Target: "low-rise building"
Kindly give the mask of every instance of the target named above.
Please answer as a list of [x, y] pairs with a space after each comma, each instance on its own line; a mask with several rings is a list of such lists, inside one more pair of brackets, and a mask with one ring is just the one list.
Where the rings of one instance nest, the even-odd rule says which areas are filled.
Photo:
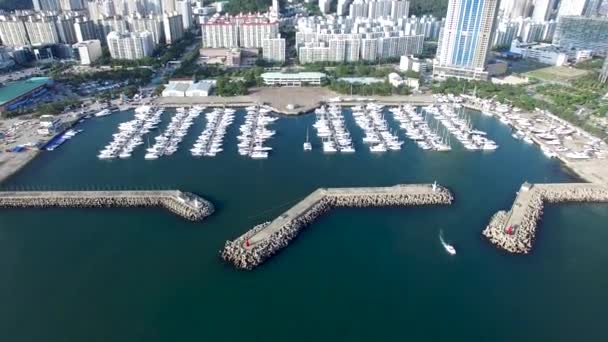
[[215, 86], [216, 82], [215, 80], [203, 80], [195, 82], [191, 79], [176, 79], [169, 81], [162, 93], [162, 97], [194, 97], [209, 96]]
[[10, 83], [4, 86], [0, 87], [0, 112], [7, 110], [14, 110], [27, 105], [37, 97], [46, 92], [46, 88], [52, 81], [46, 77], [34, 77], [27, 80], [18, 81]]
[[428, 67], [427, 63], [423, 60], [416, 58], [412, 56], [401, 56], [399, 68], [402, 71], [412, 71], [422, 73], [427, 71], [427, 67]]
[[87, 40], [72, 45], [74, 58], [80, 61], [81, 65], [89, 65], [93, 62], [100, 58], [102, 55], [101, 41], [97, 40]]
[[308, 72], [290, 73], [272, 72], [268, 72], [261, 75], [266, 85], [275, 86], [291, 86], [314, 85], [321, 85], [323, 80], [326, 78], [326, 74], [318, 72]]

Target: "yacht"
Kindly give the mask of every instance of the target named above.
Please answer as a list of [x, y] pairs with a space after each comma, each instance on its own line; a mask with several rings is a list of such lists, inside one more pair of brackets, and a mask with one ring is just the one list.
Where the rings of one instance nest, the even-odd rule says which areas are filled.
[[304, 151], [308, 151], [312, 150], [312, 146], [310, 142], [309, 141], [308, 132], [308, 128], [307, 130], [306, 141], [303, 143], [303, 147]]
[[440, 241], [445, 250], [451, 255], [455, 255], [456, 253], [456, 249], [451, 245], [445, 242], [443, 238], [443, 234], [441, 230], [440, 231], [440, 236], [439, 234]]
[[108, 109], [104, 109], [93, 115], [96, 117], [100, 117], [107, 116], [113, 113]]

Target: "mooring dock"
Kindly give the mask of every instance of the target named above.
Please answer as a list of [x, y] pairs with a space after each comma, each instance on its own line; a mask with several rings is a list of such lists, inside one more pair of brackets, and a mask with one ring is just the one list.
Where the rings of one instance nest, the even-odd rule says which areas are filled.
[[537, 226], [542, 214], [544, 203], [593, 202], [608, 202], [608, 188], [600, 185], [588, 183], [569, 183], [535, 184], [524, 183], [520, 189], [510, 210], [497, 212], [491, 219], [486, 229], [482, 232], [492, 243], [505, 250], [512, 253], [528, 253], [532, 248]]
[[271, 222], [263, 223], [253, 228], [233, 241], [227, 241], [221, 254], [224, 259], [234, 264], [237, 268], [246, 269], [252, 269], [283, 248], [287, 246], [292, 239], [296, 237], [300, 230], [333, 207], [372, 207], [395, 206], [434, 205], [451, 204], [453, 197], [449, 190], [436, 184], [413, 184], [387, 187], [337, 188], [322, 188], [316, 190]]
[[194, 194], [177, 190], [152, 190], [148, 191], [17, 191], [13, 192], [5, 191], [0, 192], [0, 207], [9, 208], [21, 208], [32, 207], [36, 208], [57, 207], [73, 207], [77, 208], [94, 207], [162, 207], [188, 220], [201, 220], [213, 213], [214, 208], [212, 203]]

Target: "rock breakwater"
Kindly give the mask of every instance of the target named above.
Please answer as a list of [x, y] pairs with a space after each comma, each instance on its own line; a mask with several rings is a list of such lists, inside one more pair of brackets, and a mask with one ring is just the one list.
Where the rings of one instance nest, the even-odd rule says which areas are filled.
[[110, 207], [162, 207], [188, 220], [196, 221], [201, 220], [210, 215], [214, 212], [213, 204], [206, 200], [194, 194], [175, 190], [168, 190], [164, 191], [34, 191], [12, 192], [0, 192], [0, 207], [9, 208], [47, 208], [52, 207], [79, 208]]
[[482, 234], [498, 247], [512, 253], [527, 253], [531, 251], [536, 234], [537, 227], [543, 212], [544, 203], [592, 202], [608, 202], [608, 188], [598, 185], [582, 183], [566, 183], [562, 184], [523, 184], [510, 211], [498, 211], [491, 219], [487, 227], [483, 230]]
[[240, 269], [250, 270], [261, 264], [282, 249], [288, 246], [289, 242], [297, 236], [300, 231], [318, 217], [335, 207], [374, 207], [397, 206], [438, 205], [452, 204], [453, 197], [449, 190], [443, 187], [434, 185], [399, 185], [391, 187], [373, 188], [346, 188], [318, 189], [272, 222], [268, 222], [258, 225], [233, 241], [227, 241], [223, 249], [220, 253], [223, 259], [233, 264]]

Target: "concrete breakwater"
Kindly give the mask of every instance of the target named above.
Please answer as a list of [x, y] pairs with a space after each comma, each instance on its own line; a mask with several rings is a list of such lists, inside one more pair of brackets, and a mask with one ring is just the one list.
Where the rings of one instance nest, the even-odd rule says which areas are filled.
[[194, 194], [175, 190], [157, 191], [36, 191], [0, 192], [0, 207], [9, 208], [21, 208], [32, 207], [36, 208], [59, 207], [72, 207], [76, 208], [95, 207], [162, 207], [188, 220], [201, 220], [213, 213], [214, 208], [212, 203]]
[[532, 248], [538, 223], [542, 215], [544, 203], [591, 202], [608, 202], [608, 187], [585, 183], [536, 184], [523, 183], [510, 211], [499, 211], [491, 218], [490, 222], [482, 234], [498, 247], [513, 253], [528, 253]]
[[398, 185], [390, 187], [360, 188], [322, 188], [315, 191], [274, 220], [258, 225], [233, 241], [227, 241], [224, 248], [220, 254], [223, 259], [235, 265], [237, 268], [251, 270], [288, 245], [291, 240], [296, 237], [301, 230], [324, 213], [335, 207], [373, 207], [396, 206], [435, 205], [452, 204], [453, 196], [448, 189], [433, 183], [432, 185]]

